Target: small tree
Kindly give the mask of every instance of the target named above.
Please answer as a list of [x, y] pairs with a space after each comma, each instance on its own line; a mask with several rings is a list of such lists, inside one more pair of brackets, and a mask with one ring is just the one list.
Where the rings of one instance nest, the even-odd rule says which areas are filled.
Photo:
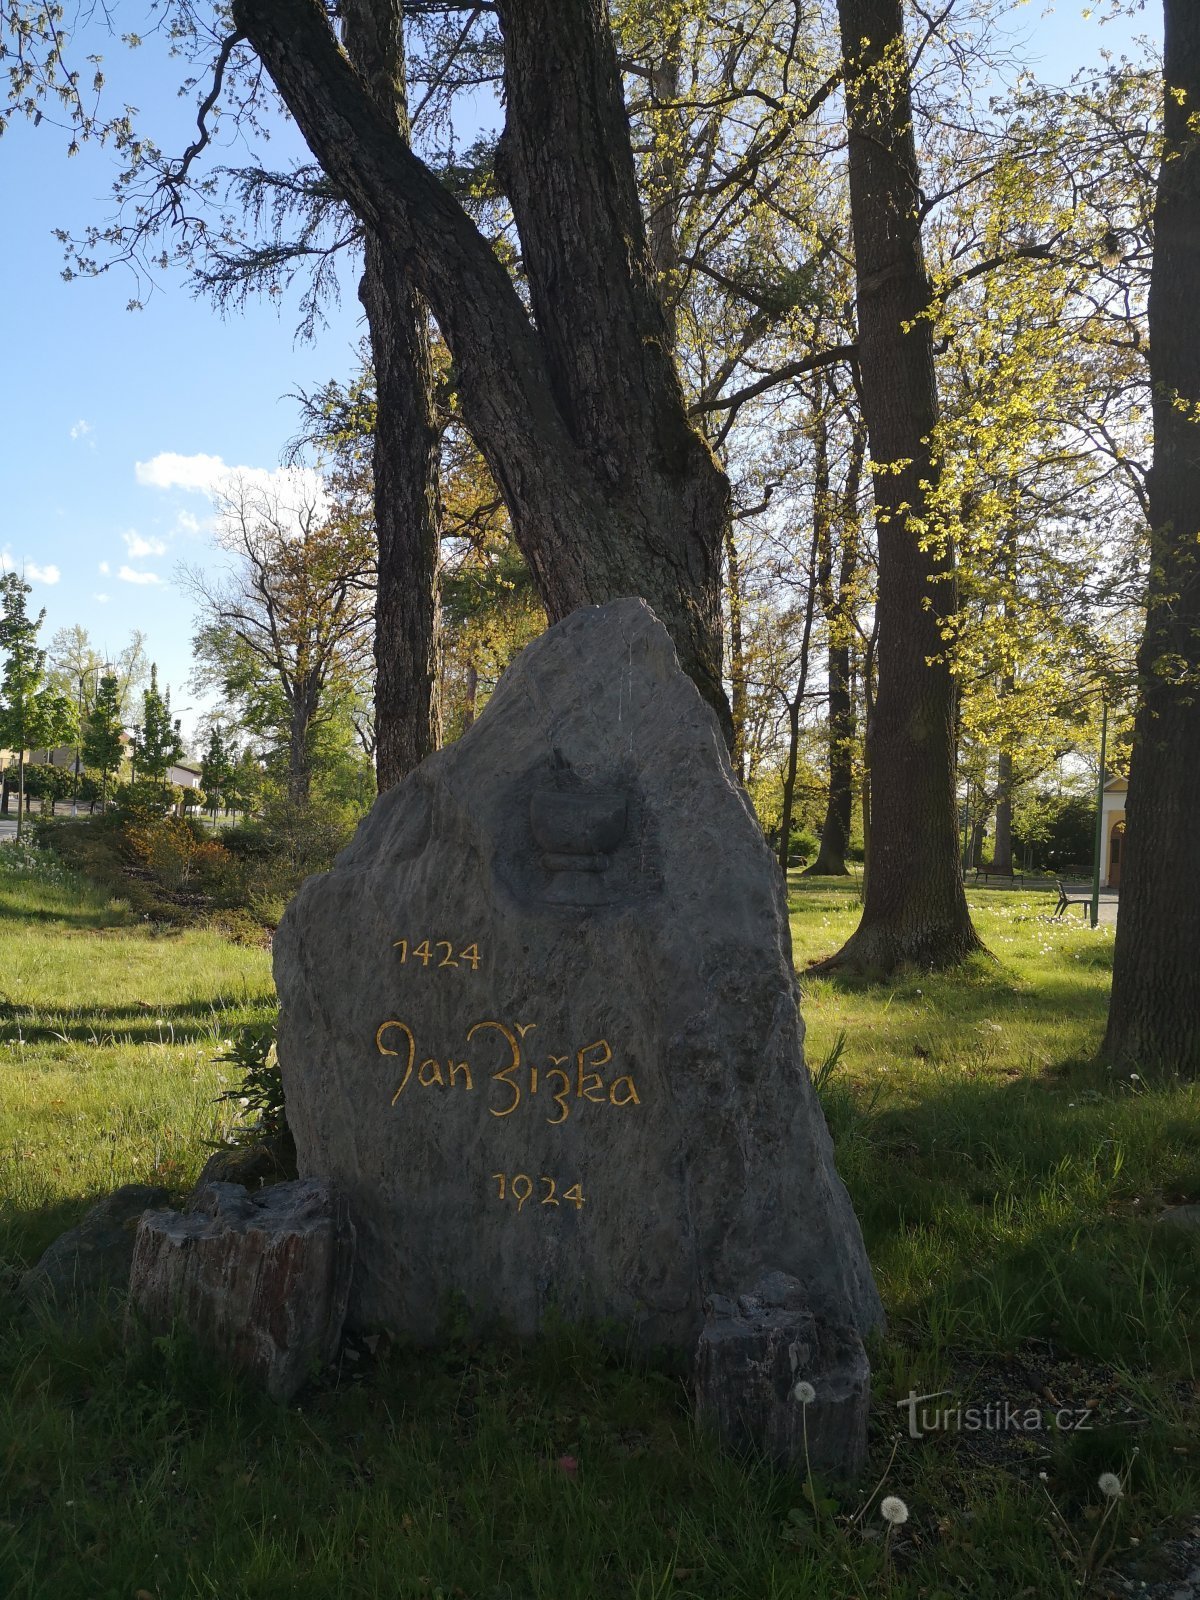
[[83, 731], [82, 748], [84, 763], [100, 770], [101, 776], [101, 800], [102, 808], [106, 805], [109, 773], [118, 772], [124, 753], [120, 685], [117, 677], [110, 672], [101, 678], [98, 691]]
[[169, 691], [159, 692], [156, 665], [151, 665], [150, 686], [143, 692], [143, 717], [140, 731], [135, 741], [135, 755], [139, 777], [165, 784], [169, 768], [183, 757], [184, 752], [179, 719], [171, 720]]
[[51, 745], [71, 735], [72, 709], [68, 699], [46, 682], [46, 652], [38, 648], [37, 639], [45, 614], [42, 610], [35, 619], [28, 615], [27, 600], [31, 588], [14, 572], [0, 577], [0, 649], [6, 658], [0, 683], [0, 742], [17, 753], [19, 794], [17, 836], [21, 839], [24, 825], [26, 750]]
[[214, 725], [211, 731], [207, 748], [201, 762], [201, 785], [214, 819], [220, 806], [228, 806], [228, 793], [233, 775], [234, 767], [232, 753], [225, 743], [219, 725]]

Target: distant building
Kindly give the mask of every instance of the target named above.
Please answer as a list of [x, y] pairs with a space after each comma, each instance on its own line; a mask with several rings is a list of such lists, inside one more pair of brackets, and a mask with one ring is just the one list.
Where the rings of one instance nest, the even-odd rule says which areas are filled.
[[1125, 811], [1128, 783], [1124, 777], [1114, 777], [1104, 785], [1102, 801], [1102, 824], [1100, 882], [1107, 887], [1115, 890], [1120, 888], [1125, 828]]
[[201, 770], [199, 766], [186, 762], [181, 762], [169, 767], [166, 781], [185, 790], [198, 790], [201, 786]]

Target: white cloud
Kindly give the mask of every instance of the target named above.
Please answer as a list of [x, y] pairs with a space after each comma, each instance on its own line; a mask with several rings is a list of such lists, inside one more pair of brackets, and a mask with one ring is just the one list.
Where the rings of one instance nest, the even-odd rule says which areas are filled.
[[73, 441], [87, 436], [93, 431], [92, 425], [83, 419], [79, 419], [70, 429], [70, 436]]
[[9, 547], [5, 546], [0, 552], [0, 572], [5, 572], [13, 569], [14, 565]]
[[101, 575], [108, 575], [110, 572], [110, 565], [108, 561], [104, 560], [99, 563], [98, 570]]
[[31, 582], [39, 582], [49, 586], [55, 585], [60, 581], [61, 575], [60, 569], [56, 565], [50, 564], [42, 566], [34, 562], [26, 562], [25, 575]]
[[190, 536], [195, 536], [204, 531], [206, 524], [187, 510], [181, 510], [176, 513], [175, 531]]
[[219, 456], [200, 454], [186, 456], [173, 452], [162, 452], [148, 461], [135, 463], [136, 480], [140, 485], [164, 489], [179, 488], [211, 494], [219, 481], [228, 477], [230, 470]]
[[102, 604], [107, 604], [110, 598], [107, 593], [95, 593], [92, 597], [95, 602]]
[[164, 581], [157, 573], [146, 571], [138, 571], [126, 565], [122, 565], [117, 574], [119, 580], [136, 585], [159, 585]]
[[[229, 466], [218, 456], [201, 453], [186, 456], [175, 452], [162, 452], [149, 460], [134, 463], [137, 483], [146, 487], [202, 493], [214, 502], [233, 497], [246, 490], [264, 492], [276, 501], [285, 514], [296, 511], [306, 503], [324, 504], [327, 500], [322, 475], [308, 468], [290, 468], [268, 469], [243, 465]], [[190, 529], [182, 520], [189, 513], [180, 513], [180, 528], [190, 532], [202, 531], [200, 524]]]
[[165, 555], [167, 550], [167, 543], [161, 539], [144, 537], [134, 530], [122, 534], [129, 557], [134, 560]]

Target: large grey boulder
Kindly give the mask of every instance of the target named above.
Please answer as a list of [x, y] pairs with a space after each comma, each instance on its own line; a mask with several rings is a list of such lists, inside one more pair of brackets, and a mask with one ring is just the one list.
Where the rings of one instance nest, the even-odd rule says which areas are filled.
[[61, 1234], [22, 1277], [20, 1286], [28, 1299], [78, 1305], [86, 1299], [109, 1292], [123, 1294], [127, 1286], [139, 1220], [148, 1208], [163, 1205], [170, 1191], [160, 1185], [126, 1184], [95, 1203], [76, 1226]]
[[359, 1243], [350, 1319], [432, 1339], [453, 1296], [479, 1318], [531, 1335], [549, 1314], [618, 1324], [637, 1346], [695, 1350], [711, 1296], [735, 1298], [777, 1272], [801, 1285], [805, 1315], [856, 1343], [881, 1320], [880, 1303], [804, 1061], [783, 882], [746, 797], [733, 775], [716, 720], [678, 664], [667, 632], [640, 600], [579, 610], [531, 645], [506, 672], [478, 723], [379, 799], [330, 873], [308, 880], [288, 909], [273, 944], [281, 1011], [278, 1051], [301, 1173], [326, 1173], [347, 1195]]
[[354, 1236], [344, 1201], [332, 1186], [315, 1178], [270, 1186], [251, 1194], [241, 1184], [212, 1182], [197, 1193], [188, 1211], [153, 1210], [141, 1217], [129, 1279], [130, 1323], [156, 1334], [179, 1324], [187, 1328], [200, 1345], [263, 1385], [273, 1397], [285, 1402], [336, 1355], [343, 1327], [354, 1260]]

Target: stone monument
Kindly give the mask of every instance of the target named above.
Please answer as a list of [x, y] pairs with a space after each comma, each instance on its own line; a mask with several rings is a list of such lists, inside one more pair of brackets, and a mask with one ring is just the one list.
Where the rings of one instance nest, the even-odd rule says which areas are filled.
[[[781, 1432], [754, 1420], [804, 1378], [833, 1409], [812, 1433], [842, 1440], [822, 1453], [829, 1465], [850, 1470], [861, 1457], [868, 1376], [861, 1338], [882, 1320], [877, 1293], [804, 1060], [783, 882], [745, 794], [733, 776], [716, 718], [679, 667], [669, 635], [642, 601], [625, 600], [578, 611], [534, 642], [506, 672], [477, 724], [380, 798], [330, 872], [308, 880], [288, 909], [274, 942], [280, 1008], [279, 1055], [301, 1174], [328, 1178], [347, 1199], [358, 1245], [348, 1320], [432, 1340], [453, 1300], [478, 1319], [532, 1335], [549, 1315], [615, 1326], [638, 1346], [695, 1352], [707, 1328], [702, 1373], [706, 1412], [727, 1435], [745, 1431], [785, 1456]], [[770, 1360], [753, 1355], [769, 1335]]]

